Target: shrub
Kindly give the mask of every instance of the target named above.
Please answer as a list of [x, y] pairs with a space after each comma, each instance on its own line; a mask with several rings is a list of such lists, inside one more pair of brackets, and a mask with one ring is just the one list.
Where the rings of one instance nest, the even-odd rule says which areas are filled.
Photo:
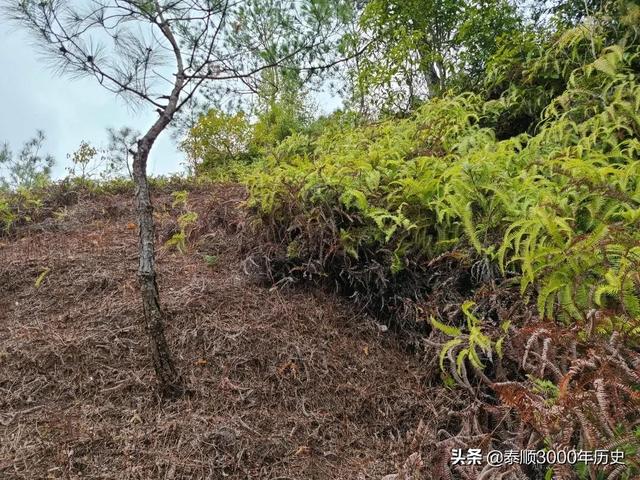
[[7, 189], [27, 188], [41, 187], [50, 181], [51, 170], [54, 164], [54, 158], [50, 155], [43, 155], [41, 151], [46, 139], [44, 132], [42, 130], [38, 130], [33, 138], [25, 142], [17, 156], [13, 154], [6, 143], [0, 148], [0, 167], [4, 167], [6, 171], [6, 175], [0, 175], [0, 188]]
[[[297, 249], [328, 268], [329, 262], [376, 258], [392, 276], [423, 258], [427, 261], [453, 249], [463, 249], [499, 268], [503, 274], [518, 273], [523, 293], [531, 291], [537, 295], [540, 315], [586, 321], [586, 311], [606, 306], [632, 323], [640, 315], [637, 272], [639, 254], [637, 181], [639, 149], [636, 103], [640, 97], [640, 85], [630, 76], [628, 62], [634, 58], [617, 45], [603, 50], [602, 56], [575, 72], [567, 90], [547, 107], [538, 135], [523, 134], [499, 141], [490, 125], [500, 108], [509, 108], [508, 101], [484, 103], [479, 96], [469, 95], [437, 99], [420, 108], [412, 118], [323, 135], [314, 142], [314, 153], [275, 157], [248, 179], [254, 206], [279, 233], [278, 242], [297, 243]], [[636, 324], [629, 332], [639, 333]]]
[[255, 155], [254, 148], [251, 144], [251, 136], [252, 128], [245, 116], [242, 112], [231, 115], [216, 109], [210, 109], [207, 113], [201, 116], [196, 124], [189, 132], [181, 147], [186, 153], [190, 167], [193, 173], [200, 174], [228, 166], [233, 163], [250, 161]]
[[[273, 279], [281, 283], [307, 279], [329, 282], [384, 318], [390, 314], [396, 327], [423, 332], [426, 343], [438, 347], [446, 383], [459, 385], [480, 401], [473, 429], [500, 445], [518, 443], [524, 438], [541, 448], [622, 448], [628, 455], [626, 470], [612, 466], [556, 466], [546, 474], [570, 478], [632, 478], [637, 472], [638, 441], [640, 313], [640, 91], [637, 36], [610, 32], [622, 24], [603, 19], [597, 28], [568, 30], [547, 44], [538, 45], [522, 71], [501, 73], [509, 86], [493, 96], [466, 94], [433, 99], [416, 110], [410, 118], [326, 132], [310, 141], [285, 143], [247, 176], [251, 201], [268, 245], [260, 251]], [[509, 132], [504, 122], [525, 113], [533, 122]], [[548, 89], [541, 104], [524, 105], [541, 89]], [[525, 74], [532, 82], [512, 79]]]

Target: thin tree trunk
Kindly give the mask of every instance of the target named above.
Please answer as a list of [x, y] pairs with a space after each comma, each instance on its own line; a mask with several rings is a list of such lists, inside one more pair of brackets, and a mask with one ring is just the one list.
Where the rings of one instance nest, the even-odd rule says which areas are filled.
[[[164, 19], [162, 13], [159, 13], [159, 26], [165, 37], [171, 45], [175, 55], [177, 71], [174, 85], [165, 108], [159, 111], [160, 116], [148, 131], [137, 143], [137, 150], [134, 156], [133, 167], [134, 182], [136, 186], [136, 210], [140, 229], [139, 238], [139, 265], [138, 274], [143, 304], [145, 327], [148, 338], [152, 360], [161, 394], [170, 397], [177, 397], [185, 392], [183, 380], [176, 369], [164, 333], [164, 314], [161, 310], [155, 270], [155, 231], [152, 206], [146, 170], [148, 155], [154, 143], [162, 131], [169, 125], [178, 109], [180, 94], [184, 85], [184, 68], [179, 46], [168, 23]], [[154, 0], [157, 11], [162, 12], [158, 0]]]
[[136, 189], [135, 194], [137, 218], [139, 225], [139, 261], [138, 276], [143, 306], [145, 329], [148, 338], [150, 350], [160, 392], [164, 396], [174, 397], [181, 395], [184, 391], [182, 380], [174, 365], [164, 332], [165, 316], [160, 306], [158, 289], [156, 281], [155, 262], [155, 229], [153, 215], [153, 207], [151, 201], [146, 169], [148, 155], [153, 141], [146, 136], [138, 142], [138, 149], [134, 156], [133, 167], [133, 177]]

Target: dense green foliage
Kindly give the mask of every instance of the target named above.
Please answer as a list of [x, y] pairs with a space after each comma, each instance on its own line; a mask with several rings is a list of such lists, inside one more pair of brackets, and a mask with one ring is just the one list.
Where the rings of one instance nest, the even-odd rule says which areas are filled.
[[[457, 290], [461, 315], [449, 316], [445, 307], [433, 307], [431, 325], [442, 336], [440, 362], [449, 379], [469, 389], [476, 374], [545, 439], [546, 446], [570, 446], [569, 431], [580, 430], [579, 446], [625, 445], [637, 454], [637, 415], [623, 409], [638, 407], [637, 351], [640, 345], [640, 57], [638, 30], [640, 6], [632, 2], [609, 2], [606, 9], [576, 25], [552, 31], [523, 31], [516, 41], [505, 41], [488, 62], [483, 91], [433, 97], [404, 119], [389, 119], [361, 127], [329, 129], [314, 138], [298, 134], [288, 138], [247, 177], [253, 205], [270, 242], [269, 263], [275, 279], [327, 278], [368, 306], [400, 317], [407, 300], [420, 305], [424, 298], [447, 298], [436, 292], [452, 282], [437, 272], [442, 259], [453, 259], [462, 271]], [[470, 303], [498, 283], [504, 290], [515, 284], [526, 314], [504, 316], [485, 306]], [[486, 377], [487, 365], [502, 360], [505, 341], [514, 364], [506, 377]], [[539, 370], [527, 370], [527, 358], [538, 339], [544, 339]], [[597, 418], [609, 419], [609, 403], [614, 396], [624, 414], [609, 426]], [[571, 422], [556, 432], [533, 418]], [[566, 399], [570, 388], [579, 388], [572, 394], [591, 399], [577, 406]], [[578, 386], [571, 386], [572, 380], [590, 368], [597, 369]], [[573, 360], [562, 360], [563, 342], [573, 344]], [[594, 469], [578, 468], [580, 478], [599, 478]], [[638, 471], [632, 468], [611, 478], [628, 478]], [[550, 362], [549, 344], [560, 341], [553, 351], [558, 361]], [[518, 346], [518, 339], [526, 331], [530, 338]]]
[[359, 23], [358, 33], [346, 35], [345, 46], [352, 49], [364, 48], [366, 53], [351, 73], [352, 79], [357, 86], [352, 93], [369, 104], [369, 110], [395, 111], [408, 112], [428, 96], [438, 96], [453, 88], [459, 90], [475, 88], [481, 83], [488, 58], [496, 51], [498, 39], [503, 36], [508, 38], [521, 24], [515, 8], [510, 2], [503, 0], [464, 1], [456, 0], [426, 1], [420, 0], [371, 0], [365, 4]]
[[234, 115], [224, 113], [216, 109], [212, 109], [199, 118], [198, 122], [191, 128], [186, 138], [180, 146], [186, 152], [190, 168], [193, 172], [202, 173], [220, 167], [227, 167], [230, 163], [251, 160], [256, 154], [250, 141], [251, 129], [250, 124], [243, 113], [238, 113]]
[[[397, 273], [416, 253], [429, 259], [464, 244], [473, 247], [477, 256], [522, 275], [522, 292], [534, 283], [539, 286], [540, 314], [553, 317], [555, 309], [565, 316], [579, 317], [595, 304], [604, 303], [602, 294], [616, 289], [630, 293], [621, 297], [620, 311], [634, 317], [640, 313], [634, 292], [637, 280], [627, 274], [638, 262], [636, 223], [639, 217], [637, 113], [640, 91], [629, 67], [636, 57], [618, 45], [605, 48], [595, 61], [574, 72], [568, 89], [547, 107], [539, 133], [531, 138], [525, 134], [499, 141], [491, 127], [511, 105], [511, 97], [485, 102], [475, 94], [437, 99], [420, 108], [412, 118], [321, 136], [310, 153], [273, 158], [265, 173], [258, 173], [250, 182], [256, 204], [275, 219], [287, 221], [282, 210], [291, 208], [292, 195], [302, 213], [316, 219], [320, 209], [340, 204], [346, 218], [338, 225], [340, 242], [329, 247], [356, 257], [365, 249], [386, 254], [390, 272]], [[597, 100], [587, 92], [599, 91]]]
[[273, 153], [284, 140], [295, 134], [310, 133], [320, 127], [321, 120], [311, 122], [311, 108], [301, 86], [295, 82], [281, 81], [276, 83], [282, 88], [262, 88], [255, 115], [249, 115], [241, 111], [232, 114], [213, 108], [200, 115], [194, 125], [190, 128], [181, 144], [181, 148], [186, 154], [190, 171], [196, 175], [219, 179], [238, 179], [246, 169], [247, 165]]

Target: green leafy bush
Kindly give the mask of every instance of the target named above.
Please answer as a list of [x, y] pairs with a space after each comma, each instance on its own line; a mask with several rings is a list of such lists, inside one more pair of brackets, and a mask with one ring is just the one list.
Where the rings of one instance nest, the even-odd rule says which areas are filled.
[[231, 115], [216, 109], [210, 109], [207, 113], [201, 116], [196, 124], [190, 130], [186, 138], [181, 145], [187, 156], [190, 167], [194, 173], [201, 174], [227, 167], [231, 164], [252, 160], [256, 153], [251, 141], [252, 128], [245, 116], [242, 112]]
[[[498, 444], [515, 444], [515, 431], [525, 431], [540, 448], [620, 448], [629, 453], [626, 467], [552, 467], [547, 474], [566, 478], [632, 478], [637, 475], [639, 390], [640, 306], [640, 53], [637, 30], [640, 7], [619, 1], [621, 16], [589, 19], [589, 23], [546, 37], [526, 36], [523, 44], [500, 50], [490, 66], [487, 92], [433, 98], [405, 119], [392, 119], [369, 125], [329, 129], [315, 138], [297, 138], [283, 144], [245, 176], [266, 247], [261, 250], [272, 278], [279, 282], [313, 279], [335, 285], [384, 319], [393, 318], [395, 327], [422, 332], [425, 343], [437, 347], [445, 383], [465, 388], [485, 408], [485, 434]], [[497, 427], [514, 414], [519, 415], [509, 432]]]
[[[281, 234], [277, 241], [305, 243], [303, 229], [327, 229], [323, 245], [302, 245], [309, 256], [322, 261], [325, 269], [332, 260], [376, 258], [393, 276], [419, 258], [429, 260], [453, 249], [468, 249], [477, 260], [486, 259], [505, 275], [519, 275], [522, 293], [532, 290], [537, 296], [540, 316], [586, 321], [586, 311], [608, 305], [610, 314], [600, 327], [610, 331], [620, 314], [635, 319], [640, 315], [637, 272], [640, 246], [637, 225], [640, 216], [638, 113], [640, 88], [629, 67], [637, 56], [618, 45], [605, 48], [596, 60], [572, 72], [567, 89], [547, 106], [537, 135], [522, 134], [498, 141], [491, 125], [503, 109], [509, 109], [509, 98], [486, 102], [476, 94], [436, 99], [421, 107], [413, 117], [324, 135], [315, 140], [313, 152], [274, 157], [248, 178], [254, 206]], [[311, 243], [319, 240], [315, 233], [306, 237]]]

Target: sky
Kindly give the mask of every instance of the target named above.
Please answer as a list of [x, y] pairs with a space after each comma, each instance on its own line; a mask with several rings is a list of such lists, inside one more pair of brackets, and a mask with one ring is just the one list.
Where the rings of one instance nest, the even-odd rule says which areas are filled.
[[[57, 159], [53, 172], [54, 179], [64, 177], [66, 173], [65, 167], [69, 165], [67, 155], [75, 151], [83, 140], [97, 147], [106, 147], [107, 141], [106, 128], [128, 126], [145, 132], [157, 117], [157, 113], [150, 107], [143, 107], [138, 111], [132, 111], [125, 102], [101, 87], [92, 78], [69, 80], [65, 77], [57, 77], [44, 61], [28, 35], [0, 16], [0, 103], [2, 110], [0, 117], [0, 143], [7, 142], [16, 153], [25, 141], [33, 137], [37, 129], [43, 129], [46, 135], [45, 153], [50, 153]], [[151, 151], [149, 162], [149, 173], [157, 175], [183, 171], [184, 156], [176, 149], [169, 132], [164, 131]]]
[[[82, 141], [87, 141], [96, 148], [107, 147], [107, 128], [131, 127], [144, 133], [158, 117], [152, 106], [144, 106], [134, 111], [121, 99], [101, 87], [93, 78], [73, 79], [57, 76], [43, 59], [31, 36], [0, 15], [0, 103], [2, 110], [0, 117], [0, 144], [7, 142], [13, 152], [19, 151], [25, 141], [33, 137], [37, 129], [44, 130], [46, 137], [43, 153], [51, 153], [56, 161], [52, 174], [54, 179], [63, 178], [70, 163], [67, 156], [77, 150]], [[176, 147], [168, 129], [159, 137], [150, 154], [147, 172], [153, 175], [164, 175], [184, 171], [184, 155]], [[316, 95], [315, 100], [320, 108], [318, 113], [327, 113], [339, 107], [342, 101], [325, 91]]]

